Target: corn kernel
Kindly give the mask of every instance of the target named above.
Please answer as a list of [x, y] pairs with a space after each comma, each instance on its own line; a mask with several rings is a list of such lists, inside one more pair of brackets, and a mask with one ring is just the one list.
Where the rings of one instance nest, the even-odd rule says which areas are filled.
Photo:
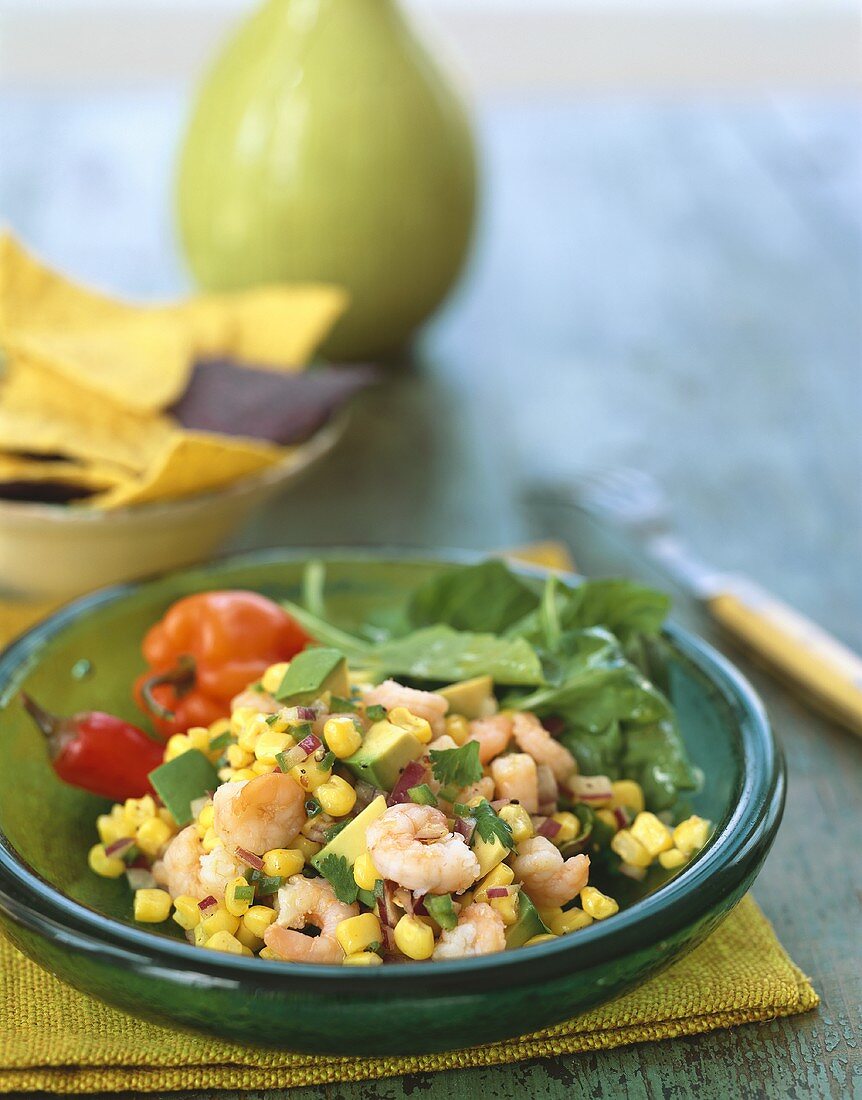
[[596, 920], [602, 920], [615, 914], [619, 911], [619, 906], [615, 899], [608, 897], [594, 887], [586, 886], [580, 892], [580, 899], [583, 911]]
[[548, 926], [555, 935], [561, 936], [588, 926], [593, 923], [594, 918], [582, 909], [574, 908], [561, 913], [550, 922]]
[[298, 850], [304, 857], [306, 863], [321, 850], [322, 845], [312, 841], [306, 837], [301, 835], [294, 840], [294, 849]]
[[271, 765], [258, 760], [256, 760], [251, 766], [251, 770], [257, 775], [269, 774], [276, 770], [276, 765]]
[[267, 715], [259, 712], [254, 712], [253, 717], [246, 722], [237, 736], [237, 743], [243, 750], [253, 754], [259, 737], [265, 733], [270, 732], [271, 728], [267, 721]]
[[581, 822], [572, 812], [562, 811], [553, 814], [551, 819], [561, 825], [560, 830], [553, 836], [552, 843], [558, 847], [575, 839], [579, 834], [581, 830]]
[[117, 821], [110, 815], [104, 814], [97, 818], [97, 829], [100, 839], [104, 845], [108, 846], [119, 840], [131, 835], [132, 833], [125, 824]]
[[349, 782], [338, 776], [332, 776], [329, 781], [319, 786], [315, 792], [315, 796], [325, 812], [334, 817], [342, 817], [351, 812], [356, 802], [357, 797], [356, 792]]
[[200, 925], [208, 938], [220, 931], [226, 931], [233, 935], [239, 926], [240, 918], [229, 912], [224, 908], [220, 906], [217, 910], [201, 920]]
[[268, 667], [261, 678], [261, 685], [267, 694], [274, 695], [279, 688], [283, 680], [289, 666], [289, 662], [279, 662]]
[[611, 841], [611, 848], [623, 861], [637, 867], [645, 868], [649, 866], [652, 861], [652, 857], [642, 843], [634, 837], [628, 829], [624, 829], [617, 832]]
[[203, 827], [204, 831], [213, 826], [214, 818], [214, 806], [212, 802], [208, 802], [201, 810], [198, 816], [198, 824]]
[[488, 902], [487, 892], [488, 888], [507, 886], [514, 882], [514, 871], [506, 863], [501, 863], [488, 873], [482, 881], [475, 886], [474, 897], [475, 902]]
[[169, 918], [173, 901], [170, 896], [165, 890], [154, 888], [136, 889], [134, 897], [134, 920], [141, 922], [161, 923]]
[[666, 869], [674, 869], [681, 866], [686, 862], [687, 858], [683, 852], [676, 848], [672, 848], [659, 854], [658, 859], [661, 866]]
[[183, 930], [192, 930], [200, 923], [201, 913], [197, 900], [190, 896], [180, 895], [173, 901], [174, 909], [173, 919]]
[[257, 760], [275, 766], [277, 754], [293, 747], [296, 743], [294, 738], [287, 733], [277, 732], [269, 728], [257, 738], [254, 748], [254, 755]]
[[227, 782], [231, 781], [234, 773], [234, 770], [228, 766], [220, 768], [217, 773], [221, 782]]
[[510, 926], [516, 923], [519, 917], [519, 906], [517, 892], [507, 894], [505, 897], [495, 897], [486, 899], [488, 903], [499, 915], [503, 921], [504, 925]]
[[207, 939], [204, 946], [208, 949], [239, 955], [244, 954], [243, 946], [240, 942], [233, 934], [223, 930], [215, 933]]
[[534, 936], [525, 942], [524, 946], [531, 946], [552, 941], [558, 937], [552, 933], [543, 933]]
[[[226, 886], [224, 901], [227, 911], [234, 916], [240, 917], [245, 914], [251, 905], [253, 898], [253, 889], [244, 877], [238, 876]], [[244, 892], [250, 893], [252, 897], [236, 896], [239, 890], [240, 895]]]
[[155, 857], [171, 838], [173, 834], [169, 826], [157, 816], [149, 819], [139, 826], [135, 835], [135, 841], [138, 847], [148, 856]]
[[226, 751], [226, 757], [229, 765], [235, 769], [240, 769], [245, 767], [251, 763], [254, 759], [254, 753], [246, 750], [238, 744], [230, 744]]
[[466, 742], [469, 736], [469, 723], [463, 715], [455, 714], [448, 716], [445, 720], [445, 732], [449, 736], [460, 746]]
[[176, 832], [178, 829], [178, 824], [170, 811], [165, 807], [159, 807], [157, 811], [158, 818], [168, 825], [172, 832]]
[[292, 768], [289, 773], [302, 789], [308, 792], [313, 792], [324, 783], [328, 782], [331, 776], [331, 769], [322, 767], [321, 762], [310, 756], [306, 761]]
[[182, 734], [174, 734], [168, 740], [165, 747], [164, 756], [165, 762], [169, 762], [192, 748], [192, 744], [186, 735]]
[[430, 724], [427, 719], [414, 715], [407, 707], [399, 706], [389, 711], [388, 718], [389, 722], [412, 733], [420, 743], [427, 744], [432, 740], [433, 736]]
[[619, 830], [619, 824], [612, 810], [608, 809], [602, 809], [595, 811], [595, 818], [600, 821], [615, 832]]
[[243, 706], [235, 709], [232, 713], [230, 719], [230, 730], [236, 736], [240, 736], [246, 727], [259, 713], [255, 707]]
[[625, 807], [637, 814], [645, 810], [645, 796], [640, 784], [632, 780], [620, 780], [612, 782], [611, 786], [612, 792], [611, 808], [616, 806]]
[[263, 934], [275, 919], [275, 910], [266, 905], [253, 905], [245, 914], [242, 919], [242, 927], [253, 936], [257, 936], [259, 940], [263, 940]]
[[258, 955], [259, 958], [267, 960], [281, 960], [282, 958], [279, 954], [270, 948], [265, 946], [260, 951]]
[[300, 872], [305, 864], [305, 858], [302, 852], [296, 849], [282, 849], [271, 849], [263, 855], [264, 873], [269, 876], [287, 878]]
[[229, 733], [231, 728], [230, 718], [219, 718], [209, 725], [208, 729], [208, 733], [211, 740], [216, 738], [225, 733]]
[[156, 805], [154, 799], [148, 794], [139, 799], [129, 798], [124, 802], [124, 816], [127, 822], [135, 829], [146, 821], [156, 816]]
[[498, 816], [509, 825], [512, 830], [513, 841], [518, 844], [534, 836], [534, 829], [531, 817], [523, 805], [511, 804], [501, 808]]
[[239, 927], [234, 935], [244, 947], [247, 947], [253, 953], [261, 948], [264, 941], [259, 937], [249, 931], [242, 921]]
[[193, 942], [196, 947], [204, 947], [208, 938], [200, 922], [194, 927], [192, 934], [193, 934]]
[[665, 824], [653, 814], [648, 812], [641, 812], [636, 817], [630, 828], [631, 835], [644, 846], [653, 859], [660, 853], [673, 847], [673, 840], [671, 832]]
[[396, 945], [402, 953], [415, 960], [422, 960], [430, 958], [434, 949], [434, 935], [431, 928], [416, 918], [405, 914], [395, 926], [394, 937]]
[[352, 718], [343, 716], [329, 719], [324, 726], [323, 732], [328, 748], [340, 759], [345, 759], [350, 756], [360, 748], [362, 741], [362, 735]]
[[222, 841], [217, 835], [214, 828], [210, 827], [203, 836], [202, 841], [202, 848], [207, 855], [217, 847], [224, 845]]
[[233, 782], [248, 781], [252, 779], [257, 778], [257, 774], [251, 768], [240, 768], [242, 769], [235, 770], [230, 781]]
[[563, 911], [561, 907], [537, 907], [538, 913], [542, 921], [548, 928], [552, 928], [553, 924], [562, 917]]
[[380, 923], [376, 915], [372, 913], [365, 913], [340, 921], [336, 927], [335, 935], [345, 954], [349, 955], [364, 951], [373, 943], [381, 941], [382, 935]]
[[188, 729], [186, 734], [193, 748], [205, 754], [209, 753], [210, 739], [210, 733], [207, 727], [196, 726]]
[[373, 891], [376, 881], [382, 878], [374, 865], [370, 854], [366, 851], [361, 854], [355, 861], [353, 867], [353, 873], [354, 879], [358, 886], [362, 889]]
[[383, 960], [379, 955], [368, 951], [362, 951], [345, 957], [342, 962], [344, 966], [375, 966], [382, 965]]
[[111, 878], [117, 878], [125, 872], [126, 866], [123, 860], [116, 856], [107, 856], [104, 845], [98, 844], [92, 847], [88, 854], [88, 862], [90, 869], [102, 877]]
[[692, 816], [677, 825], [673, 832], [674, 845], [687, 857], [699, 850], [705, 845], [709, 835], [710, 827], [710, 822], [696, 815]]

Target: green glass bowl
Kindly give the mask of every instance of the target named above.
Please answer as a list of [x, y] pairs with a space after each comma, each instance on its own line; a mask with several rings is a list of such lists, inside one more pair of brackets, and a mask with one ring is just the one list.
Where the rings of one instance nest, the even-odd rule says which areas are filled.
[[677, 875], [631, 885], [624, 910], [609, 920], [545, 944], [475, 959], [363, 969], [282, 964], [195, 949], [171, 922], [150, 930], [131, 921], [131, 895], [124, 881], [100, 879], [87, 870], [87, 851], [95, 841], [94, 819], [107, 803], [57, 782], [37, 733], [15, 696], [20, 687], [59, 713], [101, 708], [139, 721], [128, 691], [142, 664], [138, 646], [146, 629], [178, 596], [214, 587], [249, 587], [275, 597], [297, 597], [304, 562], [311, 556], [327, 559], [328, 612], [346, 627], [358, 624], [370, 610], [390, 604], [446, 562], [344, 551], [322, 553], [267, 552], [235, 557], [143, 583], [100, 591], [66, 607], [19, 639], [0, 658], [0, 927], [20, 949], [61, 980], [137, 1016], [251, 1043], [338, 1055], [417, 1054], [492, 1042], [550, 1025], [617, 995], [666, 966], [709, 934], [749, 888], [773, 841], [783, 809], [784, 768], [761, 704], [742, 676], [705, 643], [672, 626], [667, 632], [668, 683], [688, 749], [707, 779], [691, 806], [718, 826], [705, 850]]

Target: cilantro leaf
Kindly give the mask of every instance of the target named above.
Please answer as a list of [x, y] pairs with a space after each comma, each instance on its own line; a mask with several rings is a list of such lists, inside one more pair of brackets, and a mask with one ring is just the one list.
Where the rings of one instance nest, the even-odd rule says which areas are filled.
[[317, 868], [331, 884], [339, 901], [345, 904], [352, 904], [357, 900], [358, 892], [358, 886], [354, 878], [351, 866], [345, 857], [331, 853], [318, 863]]
[[466, 808], [470, 816], [475, 820], [477, 831], [482, 840], [491, 843], [496, 840], [512, 851], [515, 847], [511, 828], [508, 823], [499, 817], [487, 800], [483, 800], [478, 805], [471, 807], [458, 807], [459, 812]]
[[469, 741], [456, 749], [431, 750], [429, 754], [435, 779], [443, 786], [451, 785], [461, 789], [482, 779], [483, 771], [479, 758], [479, 742]]

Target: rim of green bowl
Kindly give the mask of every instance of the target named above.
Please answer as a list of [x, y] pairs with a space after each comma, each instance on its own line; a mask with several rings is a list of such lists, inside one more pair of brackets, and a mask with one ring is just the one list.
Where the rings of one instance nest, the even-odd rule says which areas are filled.
[[[785, 765], [761, 701], [747, 679], [709, 643], [670, 622], [663, 633], [687, 668], [708, 685], [734, 720], [738, 733], [742, 773], [732, 808], [699, 856], [674, 878], [611, 919], [543, 944], [469, 959], [360, 968], [280, 962], [202, 951], [190, 944], [133, 927], [59, 893], [21, 857], [0, 831], [0, 907], [14, 923], [85, 953], [96, 952], [134, 970], [192, 973], [203, 982], [246, 984], [251, 978], [264, 987], [303, 986], [324, 983], [331, 992], [356, 988], [357, 982], [408, 986], [420, 980], [423, 991], [460, 985], [465, 977], [494, 974], [515, 985], [588, 968], [661, 941], [706, 916], [755, 872], [770, 848], [782, 816], [785, 793]], [[454, 550], [428, 551], [387, 548], [266, 549], [222, 556], [197, 566], [99, 590], [72, 601], [12, 641], [0, 654], [0, 706], [5, 705], [6, 685], [42, 644], [78, 618], [169, 576], [315, 558], [360, 564], [387, 562], [446, 565], [482, 560], [488, 555]], [[511, 563], [521, 572], [541, 576], [542, 569]]]

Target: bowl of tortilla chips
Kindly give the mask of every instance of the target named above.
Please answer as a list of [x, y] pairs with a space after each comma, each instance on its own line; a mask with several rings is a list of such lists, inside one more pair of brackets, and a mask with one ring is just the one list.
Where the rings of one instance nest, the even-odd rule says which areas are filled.
[[308, 365], [313, 353], [346, 306], [342, 290], [324, 284], [268, 286], [227, 294], [198, 296], [167, 304], [132, 305], [78, 285], [43, 264], [6, 234], [0, 238], [0, 573], [4, 589], [27, 598], [64, 598], [103, 585], [194, 562], [207, 557], [259, 507], [332, 448], [343, 430], [348, 400], [375, 380], [372, 368]]

